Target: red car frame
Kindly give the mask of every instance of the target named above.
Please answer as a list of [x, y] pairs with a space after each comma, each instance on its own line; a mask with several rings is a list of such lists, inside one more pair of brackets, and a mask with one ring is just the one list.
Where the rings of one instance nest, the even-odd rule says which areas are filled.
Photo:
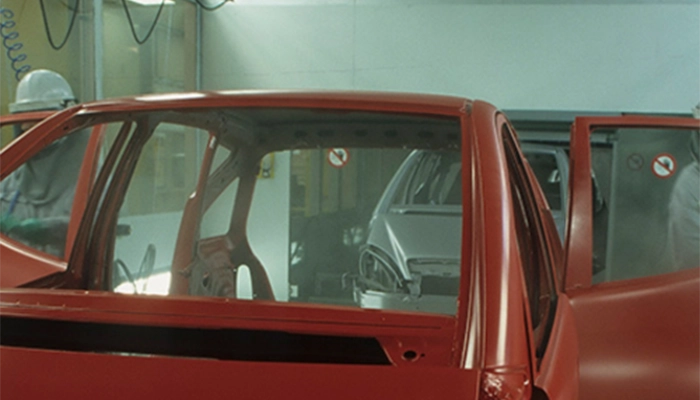
[[[600, 128], [671, 128], [689, 132], [700, 128], [700, 121], [688, 118], [621, 117], [578, 118], [572, 128], [567, 231], [563, 248], [543, 192], [518, 145], [517, 136], [505, 114], [486, 102], [443, 96], [376, 93], [216, 92], [147, 96], [90, 103], [51, 115], [1, 151], [3, 180], [48, 145], [72, 132], [89, 129], [90, 137], [78, 178], [63, 257], [51, 256], [7, 236], [0, 235], [1, 394], [9, 398], [44, 398], [48, 393], [81, 398], [147, 398], [228, 396], [243, 399], [294, 397], [317, 398], [515, 399], [698, 398], [700, 388], [700, 268], [593, 284], [594, 218], [590, 132]], [[411, 148], [461, 152], [461, 201], [460, 274], [454, 315], [309, 303], [275, 301], [277, 290], [268, 265], [251, 244], [248, 226], [254, 192], [264, 186], [257, 171], [262, 156], [271, 152], [340, 148], [347, 152], [365, 148]], [[173, 249], [167, 297], [138, 294], [144, 286], [117, 264], [122, 209], [146, 142], [157, 136], [152, 132], [167, 124], [197, 129], [208, 139], [199, 161], [200, 171], [187, 193]], [[200, 224], [228, 184], [239, 179], [229, 225], [223, 234], [202, 238]], [[247, 266], [252, 301], [237, 298], [237, 270]], [[3, 117], [2, 124], [41, 120], [45, 115]], [[226, 146], [233, 155], [216, 167], [216, 150]], [[209, 283], [223, 271], [234, 271], [215, 291]], [[137, 295], [114, 293], [120, 281]], [[138, 273], [153, 268], [148, 252]], [[104, 139], [114, 125], [116, 134]]]

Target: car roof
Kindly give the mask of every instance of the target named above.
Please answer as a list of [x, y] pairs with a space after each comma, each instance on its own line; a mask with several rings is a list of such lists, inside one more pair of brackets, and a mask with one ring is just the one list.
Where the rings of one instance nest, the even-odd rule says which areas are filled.
[[465, 98], [441, 95], [382, 92], [344, 91], [274, 91], [252, 90], [230, 90], [225, 91], [212, 91], [152, 94], [97, 101], [81, 104], [79, 113], [98, 113], [105, 112], [138, 111], [227, 107], [303, 107], [322, 108], [393, 111], [456, 115], [465, 113], [471, 101]]

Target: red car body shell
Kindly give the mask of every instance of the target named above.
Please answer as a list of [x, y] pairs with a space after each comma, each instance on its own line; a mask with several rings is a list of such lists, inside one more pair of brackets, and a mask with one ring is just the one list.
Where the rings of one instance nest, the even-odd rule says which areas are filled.
[[[303, 334], [377, 338], [392, 365], [380, 366], [229, 361], [121, 354], [102, 354], [0, 345], [0, 394], [5, 398], [41, 398], [55, 395], [79, 398], [185, 398], [214, 395], [244, 399], [295, 397], [313, 398], [486, 399], [485, 382], [493, 376], [521, 377], [520, 398], [581, 399], [610, 398], [621, 393], [632, 393], [639, 398], [659, 398], [657, 394], [680, 398], [697, 393], [700, 385], [698, 339], [700, 312], [698, 269], [635, 281], [591, 286], [591, 207], [590, 162], [583, 139], [572, 147], [572, 179], [566, 252], [562, 248], [544, 197], [531, 171], [527, 177], [535, 192], [536, 206], [549, 248], [557, 294], [556, 311], [545, 355], [537, 360], [513, 221], [506, 156], [500, 128], [509, 124], [505, 116], [489, 103], [442, 96], [368, 93], [214, 92], [145, 96], [80, 105], [52, 116], [2, 151], [1, 179], [43, 147], [71, 129], [74, 115], [101, 115], [130, 111], [247, 106], [266, 107], [303, 107], [403, 112], [460, 117], [463, 126], [462, 160], [473, 172], [463, 176], [463, 210], [471, 225], [462, 235], [461, 307], [456, 317], [286, 304], [276, 302], [183, 297], [158, 298], [91, 291], [15, 288], [66, 268], [66, 260], [49, 259], [1, 235], [0, 317], [201, 329], [250, 329]], [[86, 155], [75, 213], [83, 213], [94, 177], [96, 154]], [[85, 249], [76, 244], [79, 218], [66, 246], [78, 266]], [[660, 374], [672, 388], [653, 388], [634, 377]], [[640, 303], [657, 310], [643, 320]], [[407, 349], [426, 357], [405, 358]], [[660, 313], [665, 315], [663, 322], [648, 320]], [[690, 305], [682, 310], [674, 308], [679, 302]], [[629, 346], [612, 346], [624, 339]], [[91, 146], [97, 148], [99, 131]], [[634, 374], [641, 366], [645, 369], [641, 375]]]

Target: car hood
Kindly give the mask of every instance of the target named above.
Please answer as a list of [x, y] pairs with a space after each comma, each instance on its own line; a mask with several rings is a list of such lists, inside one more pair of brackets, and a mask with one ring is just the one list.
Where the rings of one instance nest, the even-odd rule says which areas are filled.
[[410, 278], [409, 262], [413, 260], [419, 261], [436, 260], [458, 266], [461, 248], [460, 243], [462, 224], [461, 207], [444, 206], [442, 207], [419, 207], [391, 208], [388, 213], [375, 216], [370, 227], [367, 244], [383, 252], [391, 258], [396, 264], [406, 279]]

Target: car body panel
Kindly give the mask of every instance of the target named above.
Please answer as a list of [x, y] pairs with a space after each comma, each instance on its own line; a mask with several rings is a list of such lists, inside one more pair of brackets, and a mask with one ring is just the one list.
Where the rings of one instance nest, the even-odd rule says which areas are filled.
[[558, 300], [556, 316], [554, 320], [549, 345], [551, 350], [546, 353], [542, 359], [540, 367], [540, 372], [535, 381], [536, 387], [543, 388], [550, 399], [574, 399], [579, 398], [580, 381], [576, 380], [566, 381], [560, 378], [560, 374], [564, 376], [579, 376], [579, 349], [571, 347], [571, 343], [579, 343], [577, 330], [572, 328], [576, 322], [569, 300], [566, 295], [560, 295]]
[[[99, 149], [100, 125], [137, 114], [175, 119], [180, 111], [207, 113], [229, 107], [312, 109], [316, 111], [362, 111], [455, 117], [460, 121], [462, 165], [472, 171], [462, 175], [460, 287], [453, 315], [382, 309], [366, 309], [314, 304], [276, 302], [262, 263], [253, 256], [246, 260], [258, 297], [252, 300], [222, 297], [187, 296], [191, 275], [187, 274], [193, 251], [214, 261], [232, 259], [239, 251], [252, 255], [245, 230], [252, 192], [238, 197], [246, 210], [230, 217], [235, 228], [222, 235], [201, 239], [196, 234], [201, 209], [206, 206], [207, 172], [215, 157], [209, 149], [203, 153], [201, 173], [182, 213], [171, 270], [169, 297], [112, 293], [104, 290], [121, 202], [138, 150], [122, 159], [106, 157], [97, 178], [97, 156], [87, 157], [81, 194], [86, 198], [72, 237], [68, 271], [46, 275], [50, 270], [18, 273], [31, 261], [6, 257], [9, 251], [2, 247], [0, 318], [5, 322], [0, 346], [2, 395], [14, 398], [40, 398], [57, 391], [76, 398], [151, 398], [211, 395], [250, 398], [304, 397], [309, 398], [486, 398], [534, 398], [545, 393], [550, 399], [568, 400], [590, 391], [590, 380], [578, 385], [579, 353], [589, 355], [594, 363], [602, 356], [590, 341], [597, 329], [595, 307], [602, 307], [604, 296], [576, 284], [590, 267], [591, 239], [585, 235], [590, 224], [591, 196], [590, 169], [576, 149], [571, 161], [572, 181], [584, 184], [569, 196], [568, 258], [565, 266], [557, 228], [535, 176], [516, 144], [515, 159], [526, 167], [519, 175], [532, 197], [524, 204], [537, 219], [537, 229], [544, 242], [556, 298], [548, 324], [549, 337], [541, 349], [536, 343], [511, 197], [513, 155], [503, 142], [514, 140], [514, 131], [503, 114], [487, 102], [440, 96], [376, 93], [314, 92], [212, 92], [152, 95], [83, 104], [53, 115], [1, 151], [3, 178], [46, 145], [74, 130], [93, 123], [93, 147]], [[672, 281], [651, 280], [657, 289], [610, 285], [605, 293], [615, 301], [606, 318], [612, 318], [633, 299], [659, 291], [670, 300], [687, 300], [697, 276], [681, 274]], [[216, 125], [212, 122], [207, 148], [216, 148]], [[346, 343], [373, 348], [369, 358]], [[623, 392], [636, 393], [629, 380], [619, 379]], [[246, 340], [225, 342], [219, 335], [232, 335]], [[682, 278], [692, 283], [681, 287], [679, 298], [674, 297]], [[31, 262], [53, 269], [57, 266], [39, 259]], [[240, 174], [249, 178], [258, 172], [249, 167]], [[695, 359], [682, 356], [687, 368]], [[140, 151], [137, 139], [127, 144]], [[285, 149], [284, 138], [274, 144]]]
[[576, 318], [580, 348], [580, 371], [581, 399], [611, 398], [623, 394], [639, 399], [657, 399], [670, 395], [674, 398], [694, 398], [700, 395], [698, 381], [700, 374], [700, 342], [697, 337], [700, 330], [700, 272], [697, 268], [665, 275], [642, 278], [626, 281], [601, 283], [590, 288], [570, 291], [571, 303]]
[[32, 112], [16, 114], [12, 114], [4, 115], [0, 116], [0, 126], [13, 125], [20, 125], [28, 123], [32, 123], [35, 124], [45, 119], [51, 115], [55, 113], [55, 111], [35, 111], [37, 112]]
[[[515, 371], [516, 384], [529, 394], [529, 361], [522, 310], [525, 304], [518, 302], [502, 309], [509, 317], [490, 316], [484, 319], [465, 308], [454, 317], [440, 317], [437, 321], [449, 322], [437, 337], [433, 333], [412, 335], [412, 328], [391, 323], [391, 315], [403, 313], [382, 310], [345, 313], [331, 307], [288, 307], [275, 302], [266, 307], [264, 300], [245, 303], [252, 318], [275, 332], [290, 331], [287, 323], [277, 320], [265, 322], [266, 309], [281, 313], [294, 321], [307, 321], [305, 331], [326, 334], [335, 331], [345, 334], [359, 333], [356, 329], [373, 331], [384, 326], [390, 331], [375, 333], [394, 366], [387, 374], [399, 386], [404, 379], [396, 368], [425, 368], [430, 364], [461, 370], [477, 371], [484, 366], [488, 384], [497, 384], [503, 375]], [[87, 118], [95, 122], [112, 120], [120, 113], [136, 110], [143, 113], [149, 110], [196, 109], [233, 106], [334, 108], [457, 116], [461, 119], [464, 134], [463, 159], [470, 165], [472, 141], [467, 139], [467, 100], [429, 96], [328, 93], [304, 94], [237, 93], [233, 94], [197, 94], [195, 99], [176, 95], [168, 100], [160, 96], [103, 102], [92, 105], [81, 105], [54, 116], [11, 146], [26, 159], [40, 149], [29, 144], [29, 138], [48, 144]], [[29, 316], [40, 310], [40, 323], [49, 323], [66, 317], [72, 321], [88, 322], [98, 318], [104, 323], [127, 322], [131, 324], [169, 320], [168, 313], [156, 304], [166, 304], [170, 307], [190, 307], [200, 313], [204, 307], [212, 307], [211, 299], [194, 298], [181, 303], [175, 297], [162, 299], [137, 296], [133, 298], [88, 291], [83, 295], [87, 305], [82, 312], [73, 294], [64, 289], [51, 296], [60, 296], [55, 300], [43, 297], [37, 292], [25, 292], [32, 306], [4, 307], [2, 315], [12, 318], [37, 319]], [[86, 242], [91, 235], [80, 229], [71, 261], [75, 263], [74, 270], [36, 281], [35, 285], [51, 287], [69, 284], [80, 287], [81, 277], [92, 264], [84, 258], [94, 253], [86, 252]], [[478, 350], [493, 357], [484, 357], [480, 354], [468, 361], [472, 365], [465, 365], [463, 352], [467, 318], [480, 319], [478, 331], [471, 331], [468, 336], [502, 338], [511, 344], [498, 349], [495, 353], [487, 348], [501, 345], [500, 340]], [[230, 251], [224, 237], [205, 244], [206, 252]], [[106, 313], [99, 311], [99, 302], [115, 302], [123, 312], [110, 311]], [[17, 294], [6, 291], [0, 295], [3, 304], [17, 303]], [[115, 213], [117, 209], [108, 196], [103, 206], [103, 213]], [[462, 389], [450, 385], [442, 395], [450, 397], [463, 393]], [[505, 259], [502, 264], [504, 276], [510, 276], [510, 270], [518, 266]], [[493, 118], [497, 114], [495, 108], [484, 103], [480, 107]], [[100, 192], [108, 182], [101, 176], [95, 185], [95, 191]], [[416, 321], [418, 314], [406, 313], [404, 320]], [[53, 358], [55, 348], [37, 352]], [[465, 179], [463, 191], [470, 194], [470, 179]], [[109, 184], [116, 186], [123, 184], [120, 175]], [[464, 277], [461, 283], [471, 288], [471, 277]], [[462, 206], [471, 211], [470, 200], [468, 195]], [[195, 324], [223, 317], [211, 317], [207, 319], [197, 318]], [[246, 323], [237, 320], [232, 322], [237, 330]], [[357, 325], [365, 318], [375, 321], [367, 325]], [[519, 290], [520, 285], [515, 283], [521, 277], [516, 274], [512, 285]], [[317, 312], [327, 316], [317, 320], [313, 316]], [[490, 335], [493, 329], [509, 334]], [[337, 318], [338, 324], [329, 324], [328, 318]], [[463, 240], [470, 241], [471, 233], [463, 234]], [[56, 313], [65, 306], [71, 313]], [[87, 214], [95, 212], [88, 203]], [[144, 307], [155, 311], [143, 314]], [[83, 225], [92, 223], [84, 218]], [[185, 217], [183, 226], [190, 224]], [[105, 224], [98, 219], [97, 226]], [[238, 305], [241, 301], [229, 300]], [[108, 358], [122, 356], [104, 355]], [[12, 166], [21, 164], [19, 159]], [[498, 283], [503, 279], [494, 277]], [[108, 157], [105, 167], [111, 162]], [[3, 176], [10, 172], [4, 169]], [[479, 301], [471, 305], [484, 304]], [[426, 316], [432, 320], [438, 317]]]
[[528, 322], [523, 320], [520, 310], [527, 309], [523, 290], [523, 281], [515, 236], [515, 224], [511, 215], [511, 206], [510, 199], [506, 194], [510, 194], [508, 170], [504, 147], [500, 135], [496, 134], [507, 121], [504, 115], [496, 111], [492, 104], [476, 101], [473, 108], [475, 152], [473, 168], [475, 191], [472, 195], [478, 205], [472, 219], [477, 212], [483, 220], [478, 221], [479, 229], [474, 232], [475, 243], [472, 257], [477, 257], [479, 263], [488, 266], [482, 270], [485, 290], [483, 307], [509, 308], [510, 311], [499, 316], [480, 309], [485, 347], [499, 350], [483, 354], [485, 365], [491, 367], [502, 365], [525, 366], [532, 363], [531, 346], [523, 345], [523, 341], [528, 341]]
[[[132, 296], [100, 292], [62, 290], [49, 292], [36, 289], [18, 290], [4, 290], [0, 302], [1, 317], [53, 321], [77, 321], [87, 323], [109, 323], [121, 325], [214, 330], [231, 329], [243, 329], [253, 331], [279, 331], [296, 334], [370, 337], [377, 338], [389, 359], [397, 365], [409, 366], [430, 365], [449, 365], [453, 334], [454, 318], [430, 314], [392, 313], [336, 307], [326, 307], [322, 308], [301, 304], [233, 300], [224, 298], [207, 298], [187, 297], [169, 298], [158, 296]], [[405, 360], [402, 355], [408, 350], [424, 355], [418, 359]], [[35, 335], [51, 336], [57, 332], [36, 332]], [[59, 343], [52, 346], [60, 348], [63, 344]]]
[[[477, 398], [478, 374], [470, 370], [440, 367], [395, 369], [382, 366], [357, 366], [302, 364], [256, 363], [195, 359], [177, 359], [165, 357], [140, 357], [54, 351], [40, 351], [29, 349], [3, 347], [0, 352], [3, 362], [3, 371], [0, 381], [4, 398], [44, 398], [47, 393], [58, 393], [76, 398], [122, 399], [126, 396], [136, 399], [206, 397], [248, 399], [274, 399], [290, 397], [301, 397], [309, 399], [324, 399], [393, 398], [412, 399]], [[40, 386], [35, 381], [36, 365], [52, 373], [45, 373]]]
[[[0, 350], [3, 362], [2, 396], [29, 398], [42, 397], [25, 384], [26, 374], [38, 362], [56, 372], [42, 379], [41, 392], [55, 386], [79, 388], [74, 395], [80, 398], [116, 385], [136, 389], [135, 398], [148, 398], [154, 394], [178, 396], [199, 388], [213, 376], [218, 384], [201, 392], [222, 393], [221, 382], [258, 382], [262, 376], [273, 377], [266, 385], [250, 385], [236, 393], [239, 398], [275, 398], [284, 393], [303, 391], [308, 398], [324, 398], [341, 387], [351, 385], [333, 398], [353, 398], [389, 390], [393, 393], [404, 393], [405, 398], [475, 398], [480, 376], [478, 371], [447, 367], [451, 354], [454, 318], [440, 316], [326, 308], [274, 303], [184, 297], [179, 299], [72, 291], [5, 290], [0, 297], [0, 313], [3, 319], [3, 345]], [[394, 367], [319, 360], [313, 363], [245, 361], [257, 350], [265, 357], [277, 359], [274, 350], [261, 345], [269, 332], [282, 332], [288, 336], [319, 337], [319, 345], [327, 347], [328, 337], [376, 338]], [[213, 338], [221, 338], [221, 332], [232, 331], [260, 332], [257, 346], [242, 355], [232, 354], [233, 359], [215, 360], [198, 353], [184, 355], [177, 351], [183, 348], [192, 349], [205, 343], [187, 345], [177, 340], [177, 330], [194, 329], [199, 335], [209, 332]], [[155, 333], [159, 329], [169, 329], [164, 334], [177, 349], [169, 349], [167, 344], [144, 349], [140, 340], [135, 347], [121, 341], [125, 337], [134, 339], [134, 334], [122, 334], [120, 338], [88, 334], [99, 324], [126, 327], [139, 327], [136, 335], [144, 335], [143, 344], [159, 338]], [[30, 332], [13, 330], [16, 318], [43, 326], [48, 323], [61, 329], [37, 329]], [[438, 392], [422, 378], [433, 376], [445, 385]], [[114, 374], [130, 376], [126, 381], [114, 382]], [[190, 376], [173, 382], [162, 376]], [[230, 343], [230, 348], [249, 347], [247, 343]], [[408, 350], [418, 355], [417, 360], [405, 357]], [[80, 326], [55, 325], [62, 322]], [[230, 395], [231, 385], [223, 385]], [[80, 363], [72, 368], [67, 367], [72, 363]], [[214, 346], [226, 346], [223, 341]], [[415, 387], [405, 382], [414, 381]]]

